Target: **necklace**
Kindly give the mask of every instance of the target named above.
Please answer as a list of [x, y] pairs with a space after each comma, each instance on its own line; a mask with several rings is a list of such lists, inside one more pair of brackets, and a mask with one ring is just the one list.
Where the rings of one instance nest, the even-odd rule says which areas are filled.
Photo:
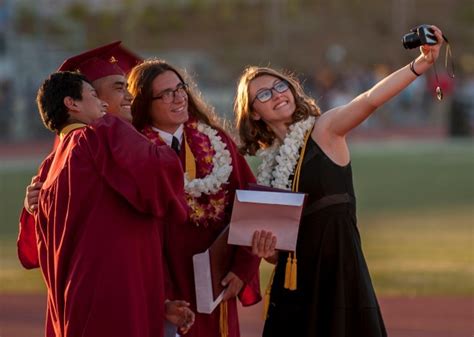
[[[221, 188], [223, 184], [227, 183], [232, 170], [232, 162], [230, 153], [216, 130], [205, 124], [200, 122], [193, 122], [185, 124], [185, 132], [193, 153], [196, 158], [197, 164], [202, 167], [201, 169], [207, 175], [202, 178], [195, 178], [190, 180], [187, 173], [185, 173], [185, 192], [194, 197], [199, 197], [203, 194], [211, 195], [217, 193]], [[202, 135], [206, 136], [209, 140], [210, 144], [202, 140]]]
[[257, 181], [260, 184], [282, 189], [291, 190], [292, 184], [291, 176], [294, 171], [300, 155], [299, 150], [303, 145], [306, 135], [314, 125], [315, 117], [311, 116], [306, 119], [295, 123], [290, 126], [289, 130], [282, 143], [276, 140], [269, 148], [258, 150], [257, 155], [262, 161], [258, 168]]
[[[184, 129], [185, 141], [190, 147], [185, 150], [192, 152], [190, 157], [195, 163], [195, 177], [191, 172], [184, 172], [184, 186], [187, 203], [190, 210], [190, 220], [198, 226], [201, 224], [207, 227], [211, 224], [217, 224], [223, 220], [225, 216], [225, 207], [228, 202], [228, 195], [225, 186], [228, 182], [232, 169], [232, 161], [231, 156], [226, 144], [224, 143], [216, 130], [206, 124], [194, 120], [190, 120], [184, 124]], [[159, 144], [165, 144], [157, 132], [153, 131], [151, 127], [147, 125], [142, 132], [153, 142]], [[197, 179], [196, 176], [202, 177]]]

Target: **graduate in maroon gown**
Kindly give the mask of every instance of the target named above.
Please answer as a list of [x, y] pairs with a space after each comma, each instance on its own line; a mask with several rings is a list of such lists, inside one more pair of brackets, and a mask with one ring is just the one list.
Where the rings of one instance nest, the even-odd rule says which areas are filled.
[[[169, 223], [165, 231], [165, 250], [170, 272], [171, 283], [170, 296], [191, 302], [191, 310], [196, 311], [196, 299], [192, 256], [208, 248], [229, 222], [235, 190], [246, 188], [248, 183], [254, 183], [255, 179], [244, 158], [239, 154], [233, 141], [218, 125], [210, 112], [210, 108], [204, 104], [190, 84], [185, 82], [182, 74], [175, 68], [163, 61], [149, 60], [134, 68], [129, 75], [130, 90], [134, 98], [132, 106], [133, 125], [156, 144], [167, 144], [175, 150], [182, 160], [185, 176], [185, 192], [190, 214], [188, 223]], [[237, 312], [236, 295], [243, 305], [251, 305], [261, 300], [258, 277], [259, 260], [247, 247], [234, 247], [232, 269], [222, 281], [227, 287], [223, 303], [210, 314], [197, 313], [195, 323], [188, 333], [190, 337], [240, 336]]]
[[[166, 146], [156, 146], [136, 132], [130, 124], [117, 117], [105, 114], [106, 104], [98, 99], [94, 89], [83, 76], [76, 73], [60, 72], [52, 75], [40, 88], [37, 100], [42, 119], [48, 128], [60, 134], [60, 141], [56, 150], [40, 165], [39, 176], [44, 182], [39, 197], [36, 225], [40, 266], [48, 289], [47, 336], [77, 336], [100, 337], [105, 336], [142, 337], [163, 336], [164, 294], [160, 228], [170, 209], [176, 222], [184, 221], [187, 215], [181, 192], [183, 188], [179, 171], [181, 166], [174, 153]], [[155, 174], [158, 166], [161, 174]]]
[[[142, 61], [141, 58], [122, 46], [120, 40], [85, 52], [67, 59], [63, 63], [58, 69], [58, 71], [79, 71], [89, 80], [96, 91], [99, 98], [108, 104], [107, 113], [120, 117], [130, 122], [132, 121], [131, 110], [131, 105], [132, 97], [127, 88], [127, 81], [125, 77], [132, 67]], [[25, 199], [25, 206], [20, 215], [18, 244], [18, 255], [21, 262], [25, 268], [30, 269], [39, 267], [38, 261], [35, 230], [34, 229], [35, 224], [33, 214], [37, 207], [37, 203], [39, 191], [42, 185], [42, 181], [36, 176], [32, 178], [32, 182], [27, 188], [27, 195]], [[56, 136], [54, 149], [59, 142], [59, 137]]]
[[[131, 118], [130, 106], [132, 97], [127, 89], [127, 82], [125, 76], [131, 68], [141, 61], [141, 59], [120, 45], [119, 41], [83, 53], [66, 60], [61, 66], [60, 70], [70, 70], [79, 71], [85, 75], [92, 83], [97, 92], [98, 96], [108, 104], [107, 112], [130, 122]], [[20, 218], [18, 242], [18, 256], [24, 267], [29, 269], [39, 267], [37, 239], [36, 238], [34, 213], [37, 209], [38, 195], [44, 178], [36, 176], [32, 184], [27, 188], [28, 192], [25, 201], [25, 207], [22, 211]], [[187, 305], [182, 301], [166, 301], [166, 319], [175, 324], [180, 324], [182, 307]], [[193, 313], [187, 310], [187, 321], [181, 325], [182, 331], [186, 331], [188, 326], [192, 323]]]

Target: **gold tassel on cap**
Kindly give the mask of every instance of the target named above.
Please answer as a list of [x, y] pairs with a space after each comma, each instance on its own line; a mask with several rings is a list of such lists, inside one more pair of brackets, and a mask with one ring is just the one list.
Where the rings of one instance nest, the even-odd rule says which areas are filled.
[[220, 303], [220, 333], [221, 337], [228, 337], [229, 333], [228, 328], [228, 312], [227, 301], [224, 301]]

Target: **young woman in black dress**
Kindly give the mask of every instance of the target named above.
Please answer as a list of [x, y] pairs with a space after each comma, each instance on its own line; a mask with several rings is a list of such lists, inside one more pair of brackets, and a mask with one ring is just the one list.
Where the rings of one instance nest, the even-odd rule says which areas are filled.
[[356, 224], [355, 203], [349, 150], [346, 141], [346, 135], [366, 119], [380, 106], [399, 93], [420, 75], [428, 70], [436, 60], [443, 40], [441, 31], [437, 27], [431, 26], [439, 43], [420, 47], [421, 53], [413, 62], [388, 76], [374, 86], [345, 105], [334, 108], [322, 114], [313, 100], [304, 94], [300, 84], [290, 76], [269, 68], [251, 67], [246, 69], [240, 79], [234, 107], [241, 141], [242, 153], [261, 156], [262, 160], [257, 177], [259, 183], [274, 187], [307, 193], [309, 197], [304, 211], [297, 242], [297, 287], [291, 291], [285, 279], [288, 252], [273, 253], [274, 241], [269, 233], [255, 233], [253, 249], [255, 253], [276, 263], [267, 317], [263, 337], [293, 336], [304, 337], [316, 336], [327, 337], [381, 337], [387, 335], [362, 250], [360, 237]]

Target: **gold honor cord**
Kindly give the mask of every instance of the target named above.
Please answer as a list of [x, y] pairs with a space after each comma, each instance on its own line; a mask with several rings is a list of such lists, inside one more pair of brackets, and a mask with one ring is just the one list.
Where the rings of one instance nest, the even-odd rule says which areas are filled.
[[194, 155], [191, 150], [185, 135], [184, 139], [185, 147], [185, 171], [187, 174], [189, 182], [190, 181], [196, 178], [196, 164]]
[[59, 134], [60, 139], [62, 139], [68, 135], [71, 132], [75, 130], [86, 126], [86, 124], [82, 123], [74, 123], [66, 126], [62, 129], [61, 130]]
[[310, 135], [311, 135], [312, 129], [308, 130], [305, 136], [304, 142], [300, 152], [299, 158], [295, 171], [295, 173], [292, 186], [292, 191], [294, 192], [298, 192], [298, 188], [299, 184], [301, 169], [304, 157], [304, 155]]
[[[296, 252], [289, 252], [285, 269], [285, 273], [284, 288], [290, 290], [297, 290], [297, 263]], [[298, 192], [298, 188], [300, 179], [301, 170], [305, 152], [309, 138], [312, 132], [312, 128], [306, 133], [303, 145], [301, 149], [297, 165], [295, 171], [295, 173], [292, 185], [292, 192]], [[275, 268], [274, 268], [265, 292], [264, 296], [263, 319], [266, 320], [268, 313], [268, 309], [270, 301], [270, 297], [271, 289], [275, 273]]]
[[[285, 279], [284, 288], [291, 290], [297, 290], [297, 262], [296, 251], [289, 253], [285, 270]], [[303, 145], [300, 151], [299, 158], [295, 171], [292, 187], [292, 192], [298, 192], [301, 170], [305, 152], [309, 138], [311, 134], [312, 129], [307, 131], [305, 136]]]
[[228, 337], [229, 335], [228, 316], [228, 306], [227, 301], [222, 301], [220, 304], [220, 319], [219, 323], [220, 329], [220, 336], [223, 337]]

